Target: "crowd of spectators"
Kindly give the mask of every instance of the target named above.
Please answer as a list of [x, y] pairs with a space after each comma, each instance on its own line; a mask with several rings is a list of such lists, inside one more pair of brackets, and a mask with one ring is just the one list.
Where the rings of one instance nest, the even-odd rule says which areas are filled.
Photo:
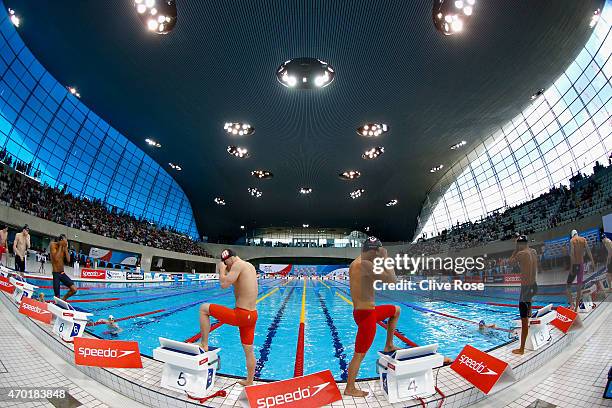
[[606, 166], [596, 163], [593, 174], [588, 177], [582, 174], [577, 174], [571, 178], [569, 187], [565, 185], [552, 188], [547, 192], [536, 198], [516, 206], [508, 208], [504, 211], [497, 211], [480, 220], [457, 225], [449, 229], [443, 231], [437, 236], [427, 239], [421, 239], [409, 247], [408, 252], [412, 254], [433, 254], [440, 253], [483, 245], [490, 242], [510, 239], [518, 233], [523, 234], [528, 234], [549, 229], [575, 221], [604, 211], [612, 207], [612, 165]]
[[59, 189], [41, 183], [33, 178], [9, 168], [7, 161], [5, 166], [0, 166], [0, 202], [17, 210], [73, 228], [112, 238], [134, 243], [192, 255], [211, 256], [208, 252], [195, 241], [183, 234], [165, 227], [159, 227], [145, 218], [139, 218], [115, 208], [109, 208], [101, 201], [97, 199], [91, 200], [84, 197], [77, 197], [66, 191], [66, 187]]
[[13, 168], [19, 172], [37, 179], [41, 176], [41, 170], [33, 168], [33, 162], [27, 163], [23, 161], [15, 159], [7, 151], [4, 147], [0, 152], [0, 161]]

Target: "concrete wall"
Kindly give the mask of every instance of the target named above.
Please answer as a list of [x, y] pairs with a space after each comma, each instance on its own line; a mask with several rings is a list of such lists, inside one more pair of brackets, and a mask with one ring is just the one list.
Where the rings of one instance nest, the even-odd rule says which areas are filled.
[[142, 254], [141, 265], [142, 270], [150, 271], [153, 256], [188, 260], [201, 262], [216, 263], [215, 259], [181, 253], [140, 245], [106, 237], [72, 228], [24, 213], [4, 205], [0, 205], [0, 221], [7, 224], [21, 226], [27, 223], [32, 231], [55, 237], [62, 233], [67, 235], [68, 240], [72, 240], [82, 242], [99, 247], [134, 253]]

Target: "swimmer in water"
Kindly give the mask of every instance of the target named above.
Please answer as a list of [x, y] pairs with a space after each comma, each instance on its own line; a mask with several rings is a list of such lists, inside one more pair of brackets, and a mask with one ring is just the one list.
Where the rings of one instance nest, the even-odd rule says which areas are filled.
[[119, 327], [115, 320], [113, 315], [109, 315], [107, 319], [100, 319], [96, 322], [102, 324], [106, 324], [108, 329], [108, 334], [115, 336], [122, 332], [124, 330], [123, 329]]
[[44, 293], [40, 292], [38, 296], [39, 301], [41, 302], [45, 302], [45, 297]]
[[497, 325], [493, 324], [486, 324], [484, 320], [481, 320], [478, 325], [478, 328], [479, 332], [484, 334], [487, 330], [485, 329], [495, 329]]

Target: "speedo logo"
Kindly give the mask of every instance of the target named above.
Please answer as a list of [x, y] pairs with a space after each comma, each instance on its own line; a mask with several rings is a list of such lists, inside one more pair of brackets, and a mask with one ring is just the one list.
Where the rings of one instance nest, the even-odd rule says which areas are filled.
[[573, 322], [571, 321], [573, 320], [563, 314], [557, 313], [557, 314], [557, 319], [565, 323]]
[[98, 348], [80, 347], [78, 350], [78, 354], [84, 357], [96, 357], [117, 358], [121, 358], [136, 352], [134, 350], [128, 351], [130, 350], [118, 350], [109, 348], [105, 349]]
[[31, 311], [37, 314], [46, 314], [51, 313], [48, 311], [40, 308], [40, 307], [25, 303], [22, 303], [22, 307], [23, 309]]
[[486, 367], [486, 366], [483, 362], [479, 362], [470, 358], [463, 354], [459, 358], [460, 365], [465, 365], [474, 371], [480, 374], [485, 375], [497, 375], [498, 373]]
[[97, 271], [82, 271], [82, 276], [84, 277], [88, 277], [92, 276], [96, 277], [100, 275], [101, 273]]
[[13, 286], [13, 285], [7, 282], [3, 281], [0, 280], [0, 286], [8, 287], [9, 288]]
[[298, 387], [294, 392], [289, 392], [273, 396], [270, 396], [257, 399], [257, 408], [268, 408], [308, 399], [313, 397], [325, 388], [325, 387], [331, 383], [327, 382], [326, 383], [305, 388]]
[[199, 362], [199, 365], [202, 365], [208, 362], [208, 358], [207, 357], [205, 358]]

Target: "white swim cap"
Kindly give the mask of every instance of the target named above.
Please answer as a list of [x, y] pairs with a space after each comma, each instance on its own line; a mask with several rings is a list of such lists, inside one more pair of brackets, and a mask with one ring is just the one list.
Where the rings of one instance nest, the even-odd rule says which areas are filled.
[[572, 237], [576, 235], [578, 235], [577, 229], [576, 231], [575, 229], [571, 231], [571, 235]]
[[113, 320], [114, 318], [114, 316], [113, 315], [109, 315], [108, 318], [108, 319]]

